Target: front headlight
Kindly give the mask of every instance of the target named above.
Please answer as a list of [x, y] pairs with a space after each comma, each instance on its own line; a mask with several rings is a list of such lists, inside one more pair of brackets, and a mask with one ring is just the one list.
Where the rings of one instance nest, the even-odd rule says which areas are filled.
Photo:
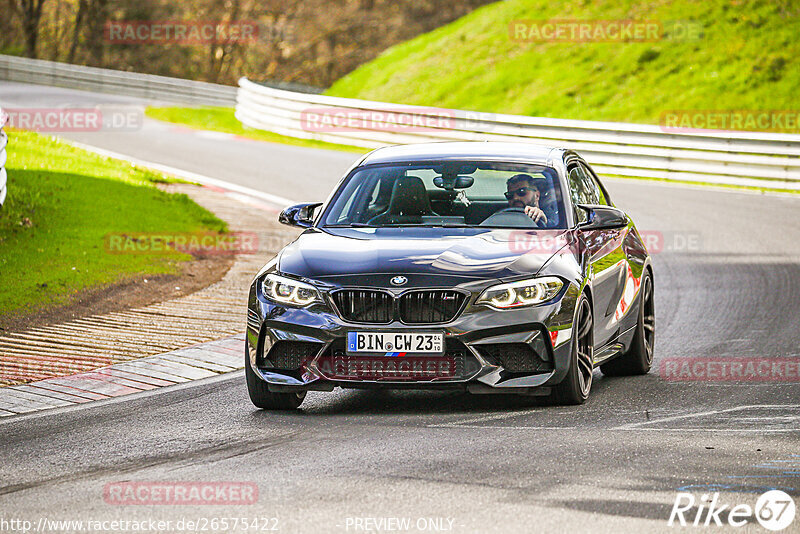
[[536, 305], [549, 301], [556, 296], [564, 285], [562, 280], [556, 277], [540, 277], [516, 282], [497, 285], [486, 289], [477, 300], [475, 304], [485, 304], [500, 309], [508, 309]]
[[294, 280], [273, 274], [268, 274], [262, 281], [262, 293], [269, 299], [282, 304], [304, 307], [316, 302], [323, 302], [319, 293], [314, 286]]

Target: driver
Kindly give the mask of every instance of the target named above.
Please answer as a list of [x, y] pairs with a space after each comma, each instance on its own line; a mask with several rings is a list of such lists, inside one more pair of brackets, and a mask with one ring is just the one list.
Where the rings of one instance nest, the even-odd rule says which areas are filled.
[[545, 186], [545, 180], [537, 180], [527, 174], [517, 174], [508, 179], [507, 184], [507, 191], [505, 195], [511, 208], [521, 208], [534, 222], [538, 223], [547, 224], [548, 219], [544, 212], [539, 206], [539, 201], [543, 192], [542, 190]]

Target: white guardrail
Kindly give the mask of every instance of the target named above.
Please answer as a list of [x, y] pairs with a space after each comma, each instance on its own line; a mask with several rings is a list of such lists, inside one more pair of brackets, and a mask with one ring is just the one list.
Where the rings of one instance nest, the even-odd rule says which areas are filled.
[[[193, 105], [236, 106], [236, 117], [247, 126], [290, 136], [365, 147], [428, 141], [470, 140], [520, 141], [576, 149], [602, 174], [800, 190], [800, 135], [771, 133], [702, 131], [668, 132], [654, 125], [568, 120], [497, 114], [382, 103], [335, 97], [270, 87], [241, 78], [238, 88], [188, 80], [0, 55], [0, 80], [49, 85], [138, 97], [156, 101]], [[352, 116], [364, 111], [374, 127], [349, 129], [309, 127], [309, 112], [330, 117], [336, 113]], [[403, 127], [411, 116], [411, 122], [434, 125], [412, 131]], [[386, 119], [382, 123], [375, 119], [382, 113]], [[0, 161], [6, 157], [0, 151]]]
[[4, 55], [0, 55], [0, 80], [46, 85], [143, 98], [155, 101], [192, 105], [231, 106], [235, 104], [237, 91], [236, 87], [161, 76], [90, 67]]
[[[470, 141], [474, 140], [526, 142], [575, 149], [601, 174], [799, 190], [800, 186], [800, 135], [748, 132], [693, 131], [673, 133], [654, 125], [567, 120], [429, 108], [299, 93], [272, 88], [241, 78], [235, 116], [247, 126], [289, 136], [366, 147], [429, 141]], [[309, 117], [331, 117], [340, 111], [342, 117], [356, 117], [359, 111], [367, 112], [373, 128], [318, 128], [319, 124], [310, 125]], [[445, 124], [411, 131], [400, 126], [409, 123], [409, 114], [413, 124]]]

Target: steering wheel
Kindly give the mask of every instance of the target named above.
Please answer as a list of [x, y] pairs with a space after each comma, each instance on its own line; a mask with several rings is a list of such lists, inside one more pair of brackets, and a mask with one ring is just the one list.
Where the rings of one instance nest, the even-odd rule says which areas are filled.
[[[482, 222], [480, 226], [509, 226], [531, 228], [541, 228], [541, 226], [528, 216], [525, 212], [523, 208], [513, 207], [508, 207], [495, 213]], [[525, 222], [523, 223], [522, 217], [524, 217]]]
[[514, 212], [521, 213], [530, 219], [537, 228], [547, 228], [547, 223], [542, 219], [535, 221], [525, 212], [525, 208], [510, 207], [512, 208], [506, 208], [499, 211], [496, 213], [501, 213], [505, 212], [514, 213]]
[[496, 213], [502, 213], [506, 212], [511, 213], [521, 213], [531, 221], [535, 227], [541, 228], [545, 228], [546, 223], [541, 218], [539, 222], [535, 221], [526, 213], [524, 208], [514, 207], [508, 207]]

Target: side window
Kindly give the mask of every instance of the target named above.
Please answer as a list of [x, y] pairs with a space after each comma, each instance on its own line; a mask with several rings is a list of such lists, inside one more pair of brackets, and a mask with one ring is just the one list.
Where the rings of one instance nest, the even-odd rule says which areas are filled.
[[570, 169], [568, 177], [569, 187], [575, 215], [577, 222], [581, 223], [586, 221], [588, 217], [585, 211], [577, 207], [578, 204], [594, 204], [587, 186], [587, 178], [584, 172], [580, 167], [576, 165]]
[[580, 167], [584, 174], [587, 184], [587, 188], [591, 191], [591, 195], [593, 200], [592, 204], [609, 205], [604, 193], [591, 170], [581, 163]]

